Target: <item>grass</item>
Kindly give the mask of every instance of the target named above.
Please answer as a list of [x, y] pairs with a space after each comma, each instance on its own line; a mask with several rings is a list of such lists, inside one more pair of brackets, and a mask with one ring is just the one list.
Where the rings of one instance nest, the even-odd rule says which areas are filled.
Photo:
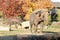
[[60, 32], [60, 26], [49, 26], [49, 28], [48, 29], [44, 29], [44, 31], [48, 31], [55, 32]]
[[14, 35], [21, 34], [25, 34], [30, 33], [29, 30], [25, 29], [15, 29], [12, 31], [0, 31], [0, 36], [5, 36]]
[[[12, 31], [0, 31], [0, 36], [6, 36], [13, 35], [22, 34], [26, 34], [30, 33], [29, 29], [15, 29]], [[47, 31], [56, 32], [60, 32], [60, 25], [58, 26], [56, 26], [52, 25], [54, 26], [49, 26], [49, 28], [48, 29], [44, 29], [43, 31]], [[58, 13], [58, 20], [60, 20], [60, 10], [56, 13]], [[50, 17], [49, 15], [49, 19], [50, 21]], [[4, 24], [0, 24], [0, 25], [1, 26], [2, 25]], [[3, 21], [0, 22], [1, 23]]]
[[[15, 29], [12, 31], [0, 31], [0, 36], [5, 36], [14, 35], [21, 34], [21, 35], [25, 34], [29, 34], [30, 33], [29, 29]], [[56, 32], [60, 32], [60, 27], [58, 26], [49, 26], [49, 28], [48, 29], [44, 29], [43, 31], [47, 31]]]

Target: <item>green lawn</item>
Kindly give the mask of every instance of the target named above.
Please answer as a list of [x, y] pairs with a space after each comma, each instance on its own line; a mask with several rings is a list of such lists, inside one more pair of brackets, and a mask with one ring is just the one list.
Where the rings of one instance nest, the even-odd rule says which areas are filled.
[[[29, 34], [30, 33], [29, 29], [25, 30], [27, 29], [15, 29], [12, 31], [0, 31], [0, 36], [5, 36], [12, 35], [23, 34]], [[47, 31], [56, 32], [60, 32], [60, 25], [56, 26], [54, 24], [53, 26], [49, 26], [49, 28], [48, 29], [44, 29], [43, 31]], [[58, 20], [60, 20], [60, 10], [56, 13], [58, 13]], [[0, 24], [0, 26], [2, 25], [4, 24]], [[2, 22], [1, 20], [0, 23]], [[50, 18], [50, 16], [48, 17]], [[50, 20], [51, 19], [49, 19], [49, 20]]]
[[[13, 35], [22, 34], [20, 35], [26, 34], [30, 34], [30, 33], [29, 29], [13, 29], [13, 31], [0, 31], [0, 36], [6, 36]], [[58, 26], [49, 26], [49, 28], [47, 29], [42, 30], [44, 31], [55, 32], [60, 32], [60, 27]]]

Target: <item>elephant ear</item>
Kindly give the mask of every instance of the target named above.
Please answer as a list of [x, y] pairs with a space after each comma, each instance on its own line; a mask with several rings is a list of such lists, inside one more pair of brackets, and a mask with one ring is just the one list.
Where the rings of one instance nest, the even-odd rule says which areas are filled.
[[41, 11], [38, 11], [39, 17], [41, 16]]
[[39, 12], [34, 13], [37, 15], [38, 13]]
[[40, 11], [38, 11], [34, 14], [38, 15], [38, 17], [40, 17], [42, 12]]

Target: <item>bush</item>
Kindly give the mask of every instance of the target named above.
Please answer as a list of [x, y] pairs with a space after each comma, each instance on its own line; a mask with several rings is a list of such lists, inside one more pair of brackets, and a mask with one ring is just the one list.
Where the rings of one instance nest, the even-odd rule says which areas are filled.
[[57, 18], [59, 22], [60, 20], [60, 9], [57, 9], [57, 13], [58, 17]]

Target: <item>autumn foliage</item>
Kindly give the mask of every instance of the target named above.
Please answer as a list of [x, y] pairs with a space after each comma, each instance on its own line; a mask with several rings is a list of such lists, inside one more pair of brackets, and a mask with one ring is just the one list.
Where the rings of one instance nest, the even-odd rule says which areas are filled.
[[[7, 18], [9, 18], [9, 17], [15, 17], [19, 15], [23, 15], [24, 16], [26, 15], [28, 17], [28, 14], [30, 14], [33, 11], [37, 9], [42, 9], [42, 8], [46, 8], [47, 7], [51, 9], [53, 6], [54, 5], [51, 1], [51, 0], [0, 0], [0, 10], [3, 11]], [[27, 15], [26, 15], [27, 14]]]

